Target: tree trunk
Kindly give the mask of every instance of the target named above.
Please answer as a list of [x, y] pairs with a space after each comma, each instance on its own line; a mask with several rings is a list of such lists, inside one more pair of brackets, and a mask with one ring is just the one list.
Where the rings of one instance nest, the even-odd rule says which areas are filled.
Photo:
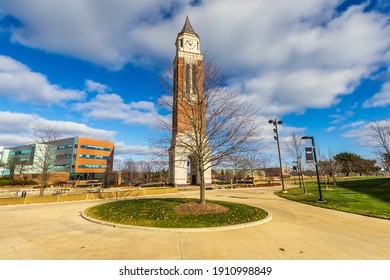
[[200, 178], [201, 176], [200, 185], [200, 203], [203, 204], [206, 202], [205, 193], [205, 185], [204, 172], [200, 172]]
[[45, 190], [44, 182], [42, 182], [41, 185], [40, 192], [40, 196], [43, 196], [44, 194], [44, 188]]
[[304, 179], [304, 174], [303, 176], [301, 165], [299, 161], [299, 173], [302, 179], [302, 184], [304, 191], [305, 196], [307, 193], [307, 191]]
[[205, 177], [204, 171], [205, 173], [203, 162], [200, 162], [198, 166], [198, 170], [200, 177], [200, 203], [203, 204], [206, 202], [205, 185], [205, 180], [204, 175]]

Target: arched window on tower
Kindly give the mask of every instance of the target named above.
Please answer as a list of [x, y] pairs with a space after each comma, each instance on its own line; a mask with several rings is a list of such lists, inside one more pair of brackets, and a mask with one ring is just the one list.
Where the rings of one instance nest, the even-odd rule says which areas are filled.
[[196, 97], [198, 92], [197, 87], [198, 82], [197, 79], [197, 68], [196, 64], [193, 64], [192, 67], [192, 95], [193, 93]]
[[190, 64], [186, 64], [186, 93], [188, 97], [191, 93], [191, 68]]

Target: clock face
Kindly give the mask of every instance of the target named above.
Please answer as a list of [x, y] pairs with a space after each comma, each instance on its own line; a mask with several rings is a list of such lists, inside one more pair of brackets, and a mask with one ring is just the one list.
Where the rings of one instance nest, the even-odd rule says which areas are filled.
[[197, 43], [196, 41], [187, 39], [186, 41], [185, 39], [185, 45], [188, 50], [196, 50], [197, 48]]

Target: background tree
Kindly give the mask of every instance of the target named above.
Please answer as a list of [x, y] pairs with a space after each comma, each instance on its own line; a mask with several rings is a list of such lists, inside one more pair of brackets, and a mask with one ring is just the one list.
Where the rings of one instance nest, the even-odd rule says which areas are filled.
[[370, 175], [369, 174], [375, 173], [378, 171], [378, 167], [376, 166], [376, 162], [375, 160], [365, 159], [363, 158], [359, 155], [353, 153], [345, 152], [341, 152], [343, 153], [336, 154], [334, 158], [341, 167], [340, 166], [341, 171], [345, 173], [347, 177], [348, 176], [349, 176], [351, 172], [356, 173], [358, 173], [360, 176], [364, 174]]
[[[113, 182], [114, 177], [112, 173], [111, 169], [108, 165], [104, 173], [103, 180], [103, 188], [109, 188], [110, 186]], [[116, 179], [115, 181], [117, 181]]]
[[367, 142], [370, 146], [372, 146], [376, 155], [380, 160], [379, 162], [381, 163], [385, 173], [390, 170], [390, 119], [388, 118], [382, 121], [376, 121], [370, 124], [370, 128], [369, 135]]
[[236, 185], [238, 184], [239, 176], [239, 172], [243, 167], [244, 166], [243, 159], [242, 155], [238, 154], [233, 154], [229, 156], [227, 161], [224, 165], [228, 167], [231, 171], [231, 180], [234, 180]]
[[333, 185], [337, 185], [337, 182], [336, 177], [337, 173], [339, 173], [341, 169], [341, 165], [335, 160], [334, 156], [333, 156], [329, 154], [328, 161], [328, 166], [330, 173], [329, 175], [332, 177], [333, 181]]
[[139, 171], [138, 167], [136, 163], [133, 159], [129, 158], [124, 162], [121, 170], [123, 179], [126, 181], [130, 182], [132, 184], [137, 184], [139, 180]]
[[245, 170], [249, 171], [250, 177], [252, 181], [253, 184], [254, 182], [255, 171], [261, 168], [262, 161], [262, 157], [260, 153], [259, 155], [259, 150], [260, 150], [265, 147], [257, 147], [253, 149], [249, 152], [245, 154], [244, 154], [243, 158], [242, 165]]
[[[5, 162], [2, 162], [0, 161], [0, 171], [2, 168], [6, 167], [6, 163]], [[1, 159], [0, 159], [1, 160]], [[1, 175], [1, 174], [0, 175]]]
[[327, 188], [329, 186], [327, 186], [329, 179], [329, 177], [331, 177], [333, 182], [333, 185], [337, 185], [337, 182], [336, 177], [337, 173], [341, 171], [341, 166], [339, 162], [335, 160], [335, 158], [329, 150], [327, 155], [320, 153], [319, 156], [319, 161], [318, 163], [319, 171], [324, 177], [324, 181], [326, 185]]
[[383, 160], [383, 164], [385, 172], [388, 171], [390, 171], [390, 153], [388, 153], [384, 155]]
[[285, 149], [286, 151], [293, 160], [297, 162], [297, 166], [298, 176], [300, 176], [300, 179], [302, 183], [304, 191], [304, 194], [308, 194], [307, 193], [306, 187], [302, 171], [302, 159], [305, 148], [305, 146], [302, 142], [302, 135], [297, 131], [293, 131], [288, 138], [288, 139], [285, 145]]
[[44, 196], [44, 191], [47, 186], [47, 183], [49, 179], [50, 173], [55, 167], [56, 159], [56, 154], [57, 146], [56, 141], [60, 140], [60, 133], [47, 124], [43, 130], [35, 130], [33, 134], [33, 138], [36, 145], [35, 152], [34, 165], [38, 172], [40, 176], [41, 181], [40, 192], [40, 196]]
[[141, 160], [143, 161], [139, 161], [139, 165], [140, 173], [142, 174], [141, 178], [142, 183], [151, 183], [153, 180], [154, 174], [154, 170], [151, 162], [147, 160]]
[[[256, 122], [258, 113], [247, 100], [226, 86], [226, 82], [220, 66], [211, 61], [204, 62], [204, 79], [195, 82], [195, 94], [190, 95], [186, 94], [178, 100], [176, 105], [172, 102], [173, 86], [180, 87], [178, 81], [172, 73], [168, 80], [164, 80], [163, 86], [167, 93], [160, 99], [162, 107], [169, 110], [177, 109], [187, 121], [186, 125], [188, 129], [180, 135], [175, 138], [176, 144], [192, 156], [191, 160], [198, 166], [198, 172], [200, 175], [200, 203], [205, 203], [205, 171], [213, 166], [217, 165], [228, 160], [231, 155], [248, 151], [252, 143], [258, 139], [259, 131], [259, 122]], [[164, 150], [169, 151], [172, 129], [171, 123], [163, 118], [158, 118], [158, 129], [162, 132], [157, 140], [152, 140], [152, 145]], [[187, 92], [183, 89], [180, 89], [181, 92]], [[202, 91], [199, 87], [203, 87]]]
[[343, 172], [346, 176], [350, 176], [350, 174], [353, 170], [352, 169], [353, 165], [356, 164], [359, 159], [359, 156], [353, 153], [346, 152], [342, 152], [335, 155], [334, 159], [340, 164], [341, 168], [340, 168], [342, 173]]
[[17, 165], [15, 170], [18, 174], [19, 176], [19, 180], [23, 180], [23, 177], [22, 176], [28, 165], [30, 165], [28, 160], [19, 160], [18, 164]]
[[158, 159], [154, 160], [154, 165], [156, 166], [157, 170], [157, 180], [164, 185], [166, 185], [168, 182], [169, 178], [168, 167], [168, 162], [165, 160], [161, 160]]
[[15, 172], [17, 168], [18, 164], [20, 164], [20, 159], [16, 156], [13, 155], [9, 157], [7, 163], [5, 165], [9, 172], [9, 179], [12, 180], [14, 179]]

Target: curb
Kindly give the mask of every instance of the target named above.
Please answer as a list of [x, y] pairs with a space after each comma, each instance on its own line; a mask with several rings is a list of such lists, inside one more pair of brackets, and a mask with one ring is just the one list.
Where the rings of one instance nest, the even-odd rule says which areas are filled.
[[86, 220], [90, 222], [106, 226], [117, 228], [126, 229], [141, 230], [145, 231], [164, 232], [207, 232], [224, 231], [237, 229], [241, 229], [255, 226], [267, 223], [272, 220], [272, 216], [267, 210], [263, 209], [268, 212], [268, 216], [261, 220], [253, 222], [241, 224], [225, 226], [216, 227], [198, 228], [162, 228], [154, 227], [136, 226], [119, 224], [107, 222], [95, 219], [90, 217], [86, 215], [85, 210], [79, 212], [81, 217]]

